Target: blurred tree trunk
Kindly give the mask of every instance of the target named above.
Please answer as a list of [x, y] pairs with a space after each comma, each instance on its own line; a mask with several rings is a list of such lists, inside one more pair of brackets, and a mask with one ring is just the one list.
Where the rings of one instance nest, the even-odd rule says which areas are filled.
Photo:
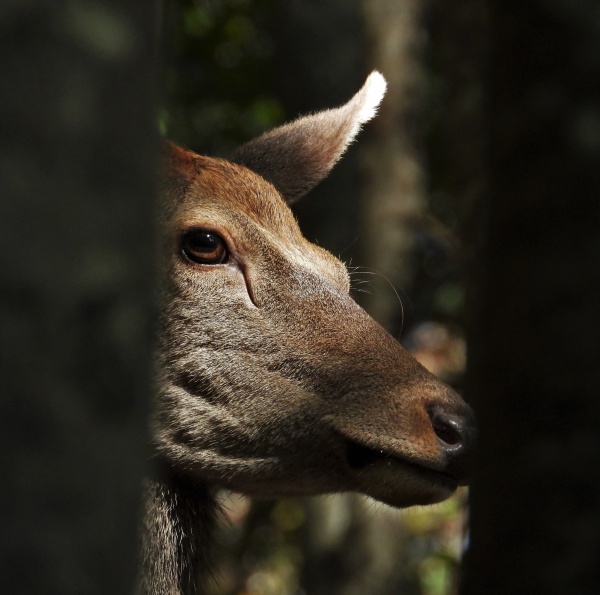
[[155, 18], [152, 5], [111, 0], [81, 2], [7, 1], [0, 4], [1, 87], [0, 96], [0, 175], [3, 181], [0, 208], [0, 396], [0, 442], [2, 478], [0, 549], [0, 592], [13, 595], [39, 593], [67, 595], [132, 593], [136, 565], [139, 483], [145, 459], [146, 419], [151, 381], [155, 151], [153, 74]]
[[600, 581], [600, 400], [598, 396], [597, 366], [600, 359], [600, 166], [600, 26], [597, 3], [560, 0], [545, 2], [491, 1], [491, 55], [488, 110], [489, 179], [485, 241], [474, 279], [477, 290], [477, 308], [471, 330], [470, 389], [481, 424], [480, 463], [472, 491], [472, 542], [462, 594], [597, 594]]
[[365, 0], [362, 5], [368, 40], [368, 53], [371, 66], [383, 72], [388, 82], [388, 89], [381, 112], [372, 124], [371, 143], [363, 148], [364, 198], [362, 210], [364, 225], [361, 241], [364, 256], [363, 263], [367, 270], [375, 273], [369, 280], [370, 292], [363, 301], [365, 307], [374, 318], [396, 335], [402, 331], [404, 312], [397, 292], [406, 292], [414, 274], [412, 256], [415, 239], [415, 226], [426, 207], [426, 181], [423, 150], [423, 110], [426, 76], [424, 66], [424, 53], [427, 37], [424, 22], [430, 4], [429, 0]]

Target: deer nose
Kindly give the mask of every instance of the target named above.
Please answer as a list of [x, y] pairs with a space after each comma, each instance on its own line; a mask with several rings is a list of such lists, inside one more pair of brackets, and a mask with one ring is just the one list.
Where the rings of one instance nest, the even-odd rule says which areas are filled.
[[447, 467], [447, 472], [456, 478], [460, 484], [465, 484], [470, 474], [472, 453], [476, 435], [476, 425], [474, 416], [470, 408], [466, 405], [464, 410], [459, 413], [446, 411], [441, 408], [434, 408], [429, 413], [432, 426], [439, 443], [446, 455]]

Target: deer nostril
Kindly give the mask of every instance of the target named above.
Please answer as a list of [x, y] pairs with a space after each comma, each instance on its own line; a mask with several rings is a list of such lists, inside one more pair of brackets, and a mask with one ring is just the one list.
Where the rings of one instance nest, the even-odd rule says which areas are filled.
[[471, 409], [465, 404], [454, 405], [450, 404], [435, 404], [428, 412], [433, 432], [443, 453], [446, 464], [445, 471], [456, 479], [460, 485], [465, 485], [470, 475], [473, 448], [476, 437], [476, 423]]
[[462, 426], [460, 420], [451, 416], [436, 412], [431, 419], [432, 426], [437, 437], [444, 447], [454, 450], [462, 446], [463, 445]]

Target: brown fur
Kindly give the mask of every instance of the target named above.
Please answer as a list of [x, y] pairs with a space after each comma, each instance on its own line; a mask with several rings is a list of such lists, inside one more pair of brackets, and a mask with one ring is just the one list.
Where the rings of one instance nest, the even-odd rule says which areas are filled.
[[[449, 496], [465, 475], [465, 460], [472, 434], [472, 415], [462, 399], [423, 368], [350, 298], [347, 271], [331, 254], [305, 240], [278, 189], [306, 189], [333, 165], [358, 127], [336, 123], [341, 111], [358, 114], [367, 100], [363, 89], [349, 104], [353, 109], [340, 108], [294, 123], [290, 149], [283, 150], [289, 130], [281, 129], [254, 142], [251, 155], [270, 155], [260, 168], [262, 176], [239, 164], [195, 155], [171, 144], [168, 148], [162, 227], [163, 284], [159, 354], [160, 388], [153, 426], [157, 454], [167, 470], [163, 478], [148, 483], [140, 594], [190, 594], [200, 592], [197, 580], [208, 565], [206, 557], [216, 507], [210, 493], [213, 485], [263, 497], [298, 496], [355, 490], [397, 507], [437, 502]], [[181, 255], [181, 236], [191, 228], [201, 228], [219, 234], [227, 244], [230, 259], [220, 265], [197, 265]], [[288, 168], [294, 169], [296, 178], [308, 162], [319, 164], [318, 175], [287, 187], [278, 176]], [[278, 153], [286, 163], [270, 173]], [[318, 123], [321, 129], [315, 146], [309, 143]], [[300, 151], [295, 140], [301, 136], [308, 145]], [[275, 179], [278, 190], [265, 180]], [[303, 154], [312, 149], [310, 161]], [[300, 164], [293, 168], [296, 153]]]

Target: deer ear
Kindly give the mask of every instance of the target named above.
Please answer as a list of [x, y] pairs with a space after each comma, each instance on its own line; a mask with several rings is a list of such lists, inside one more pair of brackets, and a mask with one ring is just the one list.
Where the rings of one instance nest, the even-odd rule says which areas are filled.
[[183, 148], [167, 140], [163, 140], [163, 158], [166, 170], [164, 175], [172, 181], [178, 180], [181, 182], [188, 182], [193, 178], [197, 168], [196, 163], [198, 156], [194, 153]]
[[162, 148], [163, 152], [163, 169], [161, 178], [161, 183], [163, 191], [174, 199], [180, 198], [184, 196], [193, 180], [198, 170], [198, 155], [164, 139]]
[[245, 166], [259, 174], [274, 185], [287, 202], [291, 203], [303, 196], [326, 176], [358, 133], [362, 124], [373, 118], [386, 90], [385, 78], [378, 72], [374, 71], [369, 76], [363, 86], [349, 102], [342, 106], [303, 117], [266, 133], [240, 147], [231, 159], [235, 163]]

